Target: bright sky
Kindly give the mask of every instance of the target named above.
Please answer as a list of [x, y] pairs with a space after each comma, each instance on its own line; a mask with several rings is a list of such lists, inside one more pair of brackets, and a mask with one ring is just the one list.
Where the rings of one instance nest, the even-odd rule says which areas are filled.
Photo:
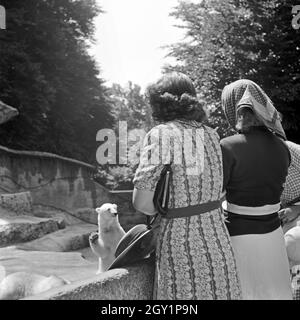
[[96, 20], [97, 31], [96, 34], [97, 44], [93, 47], [92, 52], [100, 66], [102, 71], [102, 77], [110, 84], [114, 82], [123, 85], [129, 80], [142, 86], [142, 88], [159, 77], [161, 73], [161, 67], [167, 62], [172, 62], [172, 60], [164, 58], [167, 52], [159, 47], [183, 40], [183, 31], [173, 25], [181, 23], [173, 18], [168, 16], [172, 9], [179, 2], [176, 0], [98, 0], [99, 4], [106, 13], [99, 16]]

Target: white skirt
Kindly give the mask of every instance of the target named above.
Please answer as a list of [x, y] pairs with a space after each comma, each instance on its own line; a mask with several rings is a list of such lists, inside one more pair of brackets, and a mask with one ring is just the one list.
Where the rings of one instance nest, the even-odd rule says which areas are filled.
[[[289, 266], [282, 228], [280, 227], [270, 233], [260, 234], [251, 234], [232, 236], [231, 238], [236, 260], [237, 268], [240, 278], [243, 299], [248, 300], [292, 300], [292, 292]], [[242, 207], [241, 214], [254, 214], [253, 208], [249, 211]], [[262, 212], [258, 210], [258, 214], [262, 216]], [[232, 212], [229, 207], [227, 210]], [[267, 211], [265, 214], [271, 213]], [[233, 212], [238, 214], [238, 212]]]

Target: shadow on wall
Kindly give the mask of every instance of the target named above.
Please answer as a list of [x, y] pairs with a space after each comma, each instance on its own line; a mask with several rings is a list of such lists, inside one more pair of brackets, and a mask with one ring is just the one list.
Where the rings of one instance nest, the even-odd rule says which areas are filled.
[[25, 191], [30, 191], [32, 198], [34, 209], [61, 211], [77, 217], [86, 222], [97, 224], [97, 216], [92, 209], [98, 207], [107, 202], [116, 203], [118, 207], [120, 222], [126, 231], [136, 224], [141, 223], [145, 223], [145, 219], [143, 215], [136, 213], [131, 203], [132, 191], [110, 191], [97, 183], [92, 178], [95, 167], [86, 163], [52, 154], [43, 152], [17, 151], [0, 146], [0, 193], [15, 193]]

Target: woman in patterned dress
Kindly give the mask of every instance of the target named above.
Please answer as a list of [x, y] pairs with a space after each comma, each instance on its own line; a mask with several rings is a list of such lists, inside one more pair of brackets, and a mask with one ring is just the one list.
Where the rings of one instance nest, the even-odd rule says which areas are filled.
[[134, 179], [134, 188], [133, 202], [136, 209], [144, 214], [151, 215], [156, 213], [153, 204], [153, 195], [164, 164], [171, 163], [173, 174], [170, 187], [170, 193], [168, 217], [161, 217], [156, 252], [156, 263], [154, 293], [154, 299], [185, 299], [189, 300], [214, 299], [240, 299], [241, 294], [235, 261], [229, 235], [224, 222], [222, 210], [220, 204], [223, 174], [222, 169], [222, 158], [218, 135], [214, 130], [202, 124], [204, 113], [196, 97], [196, 92], [192, 82], [187, 76], [179, 73], [172, 73], [162, 77], [159, 81], [148, 88], [149, 97], [154, 119], [161, 122], [146, 135], [140, 159], [140, 163]]

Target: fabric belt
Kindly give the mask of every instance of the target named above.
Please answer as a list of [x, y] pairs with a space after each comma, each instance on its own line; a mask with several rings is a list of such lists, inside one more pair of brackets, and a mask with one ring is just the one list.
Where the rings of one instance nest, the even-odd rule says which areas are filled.
[[217, 201], [212, 201], [205, 203], [192, 206], [178, 208], [168, 209], [168, 211], [166, 215], [161, 215], [161, 217], [166, 219], [179, 218], [188, 217], [201, 214], [215, 210], [219, 208], [221, 208], [221, 201], [223, 200], [215, 200]]
[[233, 213], [227, 211], [227, 216], [225, 222], [230, 235], [231, 236], [235, 236], [251, 234], [264, 234], [269, 233], [274, 231], [281, 226], [279, 217], [277, 212], [271, 214], [261, 215], [242, 215]]
[[254, 216], [262, 215], [271, 214], [280, 210], [280, 203], [273, 204], [269, 205], [257, 206], [258, 207], [244, 206], [238, 205], [228, 202], [227, 203], [227, 207], [225, 210], [232, 213], [243, 215], [256, 215]]

